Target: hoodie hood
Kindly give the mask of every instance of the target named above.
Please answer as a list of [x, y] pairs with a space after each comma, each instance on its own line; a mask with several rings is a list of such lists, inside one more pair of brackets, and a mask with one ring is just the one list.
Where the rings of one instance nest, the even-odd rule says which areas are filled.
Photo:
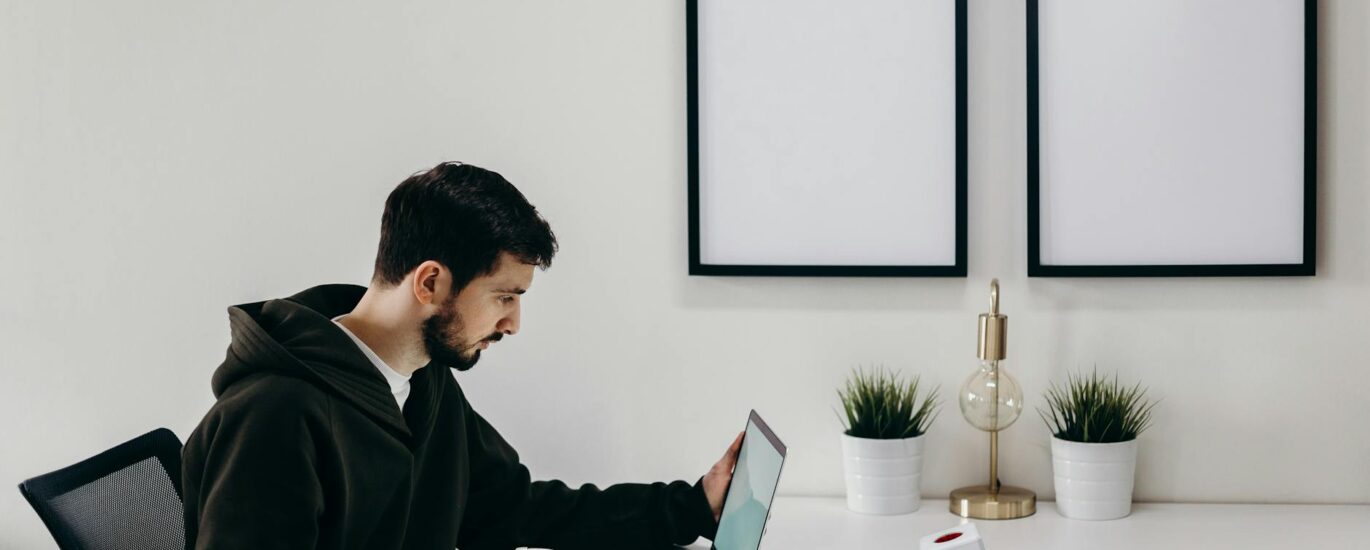
[[[335, 284], [313, 287], [287, 298], [238, 305], [229, 307], [231, 341], [224, 361], [214, 373], [211, 384], [214, 395], [219, 398], [235, 384], [261, 372], [303, 379], [353, 404], [379, 423], [407, 437], [410, 433], [409, 427], [383, 376], [348, 336], [332, 322], [332, 318], [352, 312], [367, 288], [354, 285]], [[420, 388], [432, 387], [427, 382], [429, 368], [422, 368], [411, 379], [411, 400], [418, 396]]]

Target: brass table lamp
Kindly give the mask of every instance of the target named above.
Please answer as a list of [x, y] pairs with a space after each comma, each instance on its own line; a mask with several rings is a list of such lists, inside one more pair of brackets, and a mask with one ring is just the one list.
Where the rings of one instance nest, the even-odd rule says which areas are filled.
[[1007, 317], [999, 312], [998, 301], [999, 293], [998, 280], [991, 281], [991, 312], [979, 315], [979, 333], [977, 354], [980, 361], [980, 369], [961, 386], [958, 399], [963, 416], [973, 426], [990, 434], [989, 484], [958, 488], [950, 493], [950, 511], [962, 517], [981, 519], [1017, 519], [1035, 514], [1036, 495], [1030, 490], [1001, 484], [998, 477], [998, 432], [1011, 426], [1019, 418], [1023, 404], [1023, 394], [1017, 382], [1004, 371], [1001, 362], [1006, 358], [1006, 339]]

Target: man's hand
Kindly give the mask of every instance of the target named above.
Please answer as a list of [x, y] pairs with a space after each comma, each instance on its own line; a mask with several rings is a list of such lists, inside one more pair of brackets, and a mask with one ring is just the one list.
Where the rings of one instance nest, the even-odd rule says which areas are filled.
[[724, 500], [740, 450], [744, 432], [738, 434], [723, 456], [710, 470], [704, 477], [702, 484], [709, 504], [712, 509], [716, 524], [720, 519]]

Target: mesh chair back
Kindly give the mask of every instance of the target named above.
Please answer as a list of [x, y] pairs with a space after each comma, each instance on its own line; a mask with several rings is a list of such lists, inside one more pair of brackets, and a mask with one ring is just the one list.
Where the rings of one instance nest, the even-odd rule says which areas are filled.
[[160, 428], [71, 466], [24, 481], [19, 486], [21, 492], [38, 514], [63, 550], [100, 550], [113, 549], [180, 550], [186, 545], [181, 495], [180, 460], [181, 442], [170, 430]]

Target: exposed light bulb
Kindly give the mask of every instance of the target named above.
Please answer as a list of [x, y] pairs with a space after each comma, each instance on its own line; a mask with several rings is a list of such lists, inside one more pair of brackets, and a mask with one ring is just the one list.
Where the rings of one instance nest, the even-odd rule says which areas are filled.
[[992, 432], [1002, 430], [1012, 425], [1020, 416], [1023, 406], [1023, 397], [1020, 385], [1006, 372], [1000, 368], [997, 361], [981, 361], [979, 369], [963, 383], [960, 389], [958, 399], [962, 415], [971, 425], [980, 430]]

